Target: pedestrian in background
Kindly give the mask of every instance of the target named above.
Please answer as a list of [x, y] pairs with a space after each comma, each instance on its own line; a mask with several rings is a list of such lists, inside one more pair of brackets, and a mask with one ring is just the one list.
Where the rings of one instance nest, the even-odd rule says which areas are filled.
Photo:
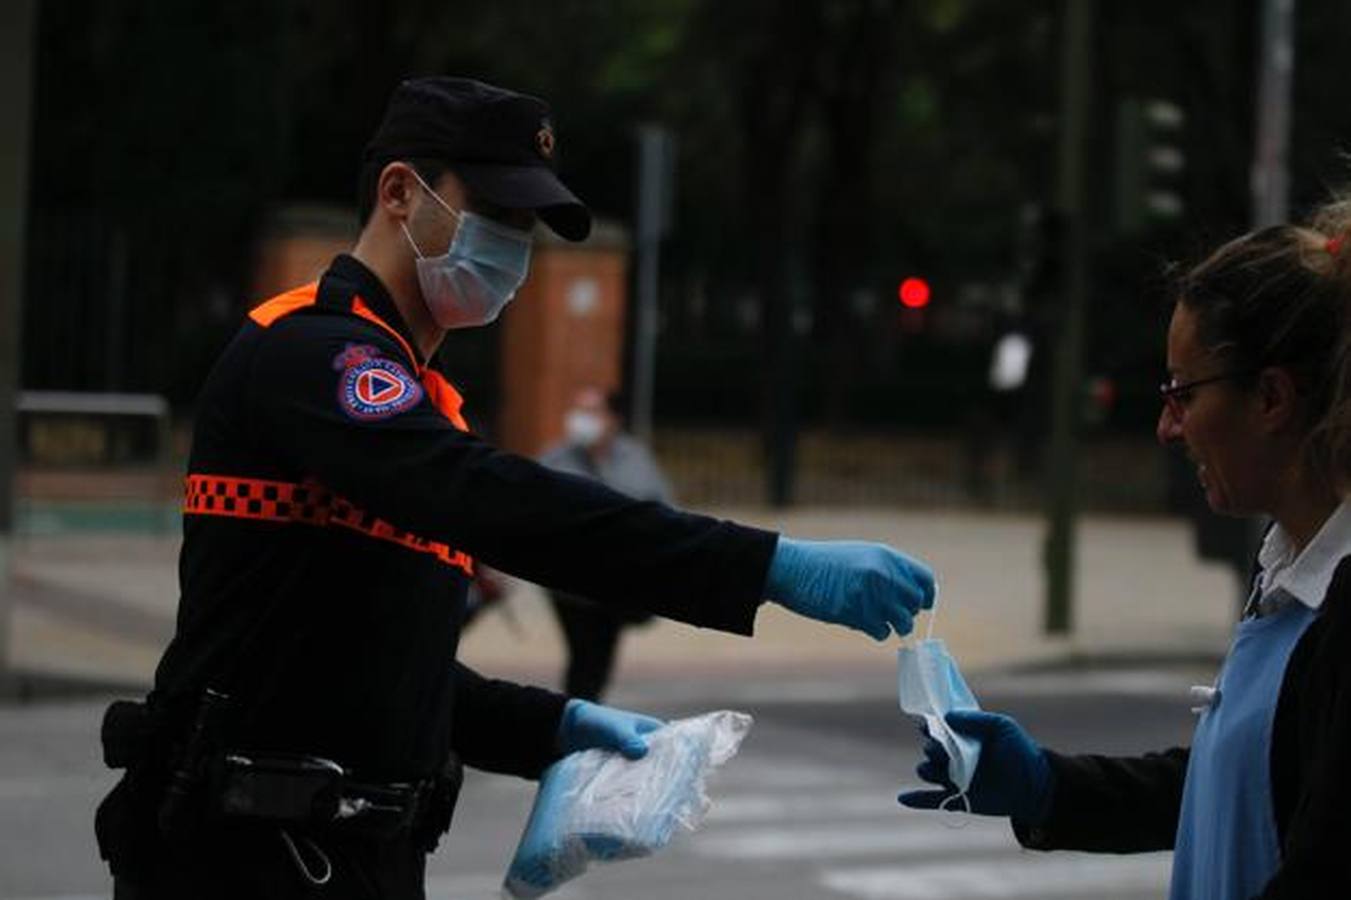
[[[623, 406], [617, 393], [606, 394], [596, 387], [586, 387], [577, 392], [564, 419], [565, 438], [540, 455], [540, 462], [551, 469], [591, 478], [634, 499], [671, 503], [675, 500], [670, 485], [648, 447], [622, 428]], [[583, 597], [553, 589], [548, 593], [567, 645], [568, 657], [564, 678], [565, 692], [570, 696], [599, 701], [609, 681], [623, 628], [644, 623], [650, 620], [650, 614], [601, 605]]]
[[[1351, 203], [1333, 203], [1309, 227], [1271, 226], [1231, 241], [1180, 278], [1167, 343], [1169, 379], [1163, 387], [1158, 438], [1186, 450], [1214, 513], [1268, 516], [1274, 521], [1262, 543], [1247, 608], [1213, 688], [1193, 688], [1199, 718], [1191, 745], [1131, 758], [1059, 754], [1041, 747], [1008, 716], [976, 711], [952, 712], [945, 718], [952, 729], [980, 743], [979, 761], [965, 799], [973, 813], [1011, 817], [1015, 837], [1027, 848], [1122, 852], [1174, 850], [1171, 900], [1351, 897], [1351, 606], [1351, 506], [1346, 499], [1351, 473], [1351, 363], [1348, 359], [1348, 312], [1351, 301]], [[941, 788], [903, 793], [900, 802], [915, 808], [956, 808], [946, 753], [930, 739], [918, 775]]]

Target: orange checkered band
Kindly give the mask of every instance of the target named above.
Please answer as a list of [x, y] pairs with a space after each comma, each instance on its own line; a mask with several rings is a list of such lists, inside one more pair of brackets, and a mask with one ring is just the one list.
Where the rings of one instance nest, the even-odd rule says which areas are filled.
[[426, 539], [401, 529], [360, 509], [317, 483], [297, 483], [235, 477], [191, 474], [186, 477], [184, 511], [185, 515], [209, 515], [277, 522], [299, 523], [322, 527], [344, 527], [376, 539], [392, 542], [418, 552], [433, 554], [444, 563], [461, 569], [472, 578], [473, 566], [470, 556], [444, 544]]

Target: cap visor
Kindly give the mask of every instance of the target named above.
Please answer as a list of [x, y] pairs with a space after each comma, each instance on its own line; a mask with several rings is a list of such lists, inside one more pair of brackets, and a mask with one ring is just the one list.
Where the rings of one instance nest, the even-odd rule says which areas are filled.
[[580, 241], [586, 238], [591, 228], [591, 216], [585, 204], [563, 184], [552, 171], [541, 166], [515, 166], [491, 164], [456, 164], [455, 171], [466, 183], [473, 194], [495, 205], [508, 209], [533, 209], [555, 233], [567, 240]]

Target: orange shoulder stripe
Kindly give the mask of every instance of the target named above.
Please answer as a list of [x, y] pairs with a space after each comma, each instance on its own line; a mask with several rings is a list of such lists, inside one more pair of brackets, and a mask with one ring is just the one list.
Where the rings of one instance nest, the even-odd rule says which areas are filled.
[[[418, 366], [417, 374], [434, 406], [458, 429], [466, 432], [470, 430], [467, 422], [462, 413], [463, 399], [457, 390], [439, 373], [427, 366]], [[358, 295], [353, 300], [352, 309], [354, 313], [380, 327], [395, 339], [404, 350], [410, 360], [416, 364], [417, 356], [404, 338], [392, 327], [375, 313]]]
[[408, 358], [417, 368], [417, 373], [421, 377], [423, 367], [417, 364], [418, 356], [404, 338], [392, 327], [377, 315], [364, 301], [360, 296], [354, 296], [351, 309], [357, 315], [371, 322], [384, 330], [401, 346]]
[[261, 326], [266, 328], [279, 319], [299, 309], [316, 304], [318, 282], [312, 282], [272, 298], [254, 308], [249, 314], [249, 318]]
[[[417, 368], [417, 373], [434, 405], [461, 431], [470, 431], [463, 414], [463, 398], [453, 386], [435, 371], [425, 366], [417, 366], [418, 356], [402, 335], [376, 314], [359, 295], [352, 299], [351, 312], [379, 327], [397, 342]], [[314, 305], [317, 301], [318, 282], [312, 282], [277, 296], [259, 305], [249, 313], [249, 317], [262, 327], [268, 327], [279, 319], [299, 309]]]
[[470, 428], [462, 412], [464, 402], [462, 396], [447, 380], [436, 371], [429, 368], [423, 374], [422, 383], [433, 405], [460, 431], [468, 432]]

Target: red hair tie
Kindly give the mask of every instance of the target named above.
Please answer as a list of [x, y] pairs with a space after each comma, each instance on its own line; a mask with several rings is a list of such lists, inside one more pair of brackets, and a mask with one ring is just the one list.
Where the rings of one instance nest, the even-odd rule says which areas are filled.
[[1335, 257], [1339, 254], [1344, 242], [1344, 237], [1339, 236], [1328, 239], [1325, 247], [1326, 251], [1331, 255]]

